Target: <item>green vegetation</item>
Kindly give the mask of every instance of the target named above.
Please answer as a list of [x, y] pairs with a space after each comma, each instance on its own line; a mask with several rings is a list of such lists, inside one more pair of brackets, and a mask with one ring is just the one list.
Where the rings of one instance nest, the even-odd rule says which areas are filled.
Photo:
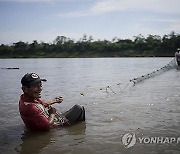
[[169, 57], [173, 56], [177, 48], [180, 47], [180, 34], [175, 34], [175, 32], [171, 32], [171, 33], [162, 37], [155, 35], [148, 35], [146, 38], [140, 34], [140, 35], [134, 37], [134, 40], [126, 39], [120, 39], [116, 37], [111, 40], [113, 41], [104, 40], [100, 40], [96, 41], [92, 39], [92, 36], [87, 37], [85, 34], [79, 41], [75, 41], [71, 39], [64, 36], [57, 36], [53, 43], [45, 43], [43, 42], [39, 43], [35, 40], [31, 43], [27, 43], [20, 41], [11, 45], [7, 45], [1, 44], [0, 47], [0, 58], [37, 58], [44, 57], [42, 58], [53, 57], [57, 57], [55, 58], [62, 57], [165, 57]]

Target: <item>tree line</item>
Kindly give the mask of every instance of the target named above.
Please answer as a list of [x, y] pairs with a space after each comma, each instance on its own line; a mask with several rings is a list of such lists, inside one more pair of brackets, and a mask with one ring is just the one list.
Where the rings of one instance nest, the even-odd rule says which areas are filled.
[[155, 35], [149, 35], [146, 37], [140, 34], [138, 36], [134, 36], [134, 40], [128, 39], [121, 39], [115, 36], [111, 41], [107, 40], [93, 40], [93, 36], [87, 36], [85, 33], [82, 38], [81, 37], [78, 42], [64, 36], [57, 36], [55, 40], [51, 43], [37, 42], [39, 41], [35, 40], [31, 43], [21, 41], [14, 43], [10, 45], [0, 44], [0, 58], [25, 58], [48, 57], [169, 57], [173, 56], [176, 51], [180, 46], [180, 34], [176, 34], [175, 32], [171, 32], [171, 33], [163, 36]]

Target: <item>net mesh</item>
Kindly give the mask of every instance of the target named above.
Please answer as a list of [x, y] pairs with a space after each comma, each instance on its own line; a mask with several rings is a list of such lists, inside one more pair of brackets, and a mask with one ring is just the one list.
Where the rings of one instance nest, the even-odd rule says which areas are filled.
[[173, 58], [168, 64], [152, 72], [141, 76], [136, 78], [131, 79], [130, 82], [133, 82], [134, 85], [147, 79], [154, 77], [163, 73], [169, 70], [176, 68], [177, 66], [175, 58]]
[[123, 92], [129, 88], [134, 86], [139, 83], [143, 81], [151, 78], [161, 74], [177, 67], [176, 59], [174, 57], [168, 64], [162, 67], [147, 74], [128, 80], [130, 81], [126, 83], [119, 83], [115, 86], [108, 86], [104, 88], [99, 89], [102, 90], [106, 91], [105, 92], [109, 94], [110, 93], [116, 94], [120, 92]]

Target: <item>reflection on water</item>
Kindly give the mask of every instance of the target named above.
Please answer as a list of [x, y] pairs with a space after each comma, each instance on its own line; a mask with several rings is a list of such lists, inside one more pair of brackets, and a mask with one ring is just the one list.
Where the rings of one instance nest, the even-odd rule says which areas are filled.
[[15, 148], [16, 152], [20, 153], [21, 154], [28, 154], [26, 153], [35, 154], [40, 153], [44, 150], [52, 145], [52, 144], [55, 145], [57, 144], [58, 146], [62, 147], [62, 143], [65, 142], [66, 136], [69, 136], [73, 137], [72, 141], [68, 142], [70, 141], [67, 142], [68, 146], [75, 146], [84, 142], [84, 139], [86, 124], [83, 122], [73, 126], [64, 128], [65, 127], [54, 130], [49, 131], [51, 132], [32, 132], [24, 131], [21, 138], [22, 139], [22, 143], [17, 147]]
[[[180, 149], [179, 144], [141, 144], [137, 142], [132, 148], [125, 148], [122, 142], [123, 135], [127, 133], [135, 133], [137, 137], [167, 137], [180, 137], [180, 113], [180, 93], [179, 95], [180, 87], [179, 83], [180, 79], [180, 70], [172, 69], [157, 76], [143, 81], [134, 86], [128, 84], [130, 79], [149, 73], [164, 66], [170, 62], [172, 58], [123, 58], [77, 59], [60, 59], [0, 59], [0, 67], [4, 68], [11, 67], [16, 67], [21, 68], [16, 70], [0, 69], [0, 102], [1, 106], [0, 111], [0, 153], [5, 153], [9, 154], [16, 153], [41, 153], [45, 154], [54, 153], [78, 153], [121, 153], [126, 154], [153, 153], [179, 153]], [[74, 126], [60, 129], [55, 129], [45, 133], [32, 133], [24, 131], [24, 125], [19, 115], [18, 108], [18, 101], [21, 91], [20, 79], [26, 72], [35, 72], [48, 80], [43, 86], [43, 99], [48, 99], [60, 95], [64, 97], [63, 103], [55, 106], [59, 112], [63, 112], [69, 109], [75, 104], [82, 104], [86, 110], [86, 122], [78, 124]], [[106, 90], [107, 86], [112, 87]]]
[[51, 143], [51, 139], [52, 135], [51, 133], [37, 133], [25, 132], [22, 137], [21, 140], [22, 138], [22, 143], [20, 145], [16, 150], [18, 152], [22, 154], [26, 154], [28, 153], [35, 154], [40, 153], [43, 149], [44, 148]]

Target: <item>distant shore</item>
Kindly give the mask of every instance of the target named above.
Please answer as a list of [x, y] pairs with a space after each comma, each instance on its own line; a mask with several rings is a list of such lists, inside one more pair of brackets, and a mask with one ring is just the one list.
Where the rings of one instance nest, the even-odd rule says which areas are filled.
[[[46, 52], [37, 53], [39, 52], [31, 54], [30, 53], [22, 54], [15, 53], [7, 54], [1, 54], [0, 57], [1, 59], [12, 58], [107, 58], [120, 57], [124, 58], [122, 57], [174, 57], [174, 51], [172, 51], [168, 53], [155, 55], [151, 54], [145, 54], [146, 52], [141, 53], [137, 54], [136, 52], [132, 52], [131, 50], [131, 54], [127, 54], [126, 53], [126, 51], [125, 50], [123, 55], [121, 52], [113, 52], [109, 53], [105, 52], [106, 53], [98, 52], [83, 52], [85, 53], [77, 52], [70, 53], [66, 52], [57, 52], [45, 53]], [[149, 51], [149, 53], [153, 53], [151, 52]], [[128, 53], [128, 50], [127, 52]]]
[[172, 32], [168, 35], [161, 37], [157, 35], [150, 35], [146, 38], [140, 34], [141, 35], [135, 36], [135, 40], [125, 39], [121, 39], [116, 37], [110, 41], [106, 40], [93, 40], [91, 36], [87, 37], [85, 34], [79, 41], [75, 41], [71, 39], [64, 36], [59, 36], [51, 43], [37, 42], [39, 41], [35, 40], [31, 43], [21, 41], [8, 45], [0, 44], [0, 58], [89, 58], [112, 57], [173, 57], [176, 51], [180, 46], [180, 35], [174, 33], [176, 32]]

